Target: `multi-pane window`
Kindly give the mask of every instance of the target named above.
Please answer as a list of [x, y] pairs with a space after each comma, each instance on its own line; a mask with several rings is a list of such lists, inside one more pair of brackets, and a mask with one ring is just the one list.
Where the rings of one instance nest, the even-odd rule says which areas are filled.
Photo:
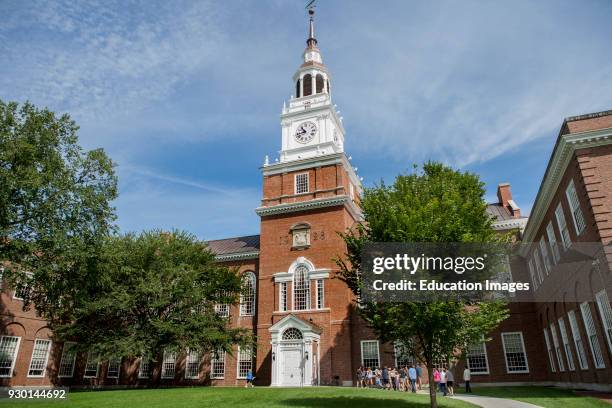
[[139, 379], [143, 379], [150, 378], [152, 371], [152, 365], [151, 361], [150, 356], [146, 355], [142, 357], [141, 356], [140, 362], [138, 376]]
[[551, 249], [552, 254], [552, 258], [554, 265], [558, 262], [560, 258], [560, 254], [558, 244], [556, 240], [556, 236], [554, 230], [554, 226], [553, 228], [552, 222], [549, 222], [546, 229], [547, 232], [548, 242]]
[[565, 371], [565, 366], [563, 360], [561, 349], [556, 330], [556, 329], [553, 322], [550, 327], [550, 328], [554, 347], [558, 365], [559, 369], [561, 372]]
[[[230, 307], [231, 306], [227, 303], [216, 303], [214, 307], [216, 312], [218, 316], [223, 317], [229, 317]], [[221, 297], [225, 296], [226, 294], [227, 293], [223, 292], [220, 294], [220, 298]]]
[[107, 378], [119, 378], [120, 372], [121, 362], [121, 358], [119, 357], [113, 357], [109, 359], [108, 363], [107, 374]]
[[379, 345], [378, 340], [369, 340], [365, 341], [361, 341], [361, 358], [362, 366], [374, 369], [380, 366]]
[[[213, 351], [211, 357], [211, 379], [223, 379], [225, 374], [225, 362], [226, 352], [222, 349], [218, 349], [220, 350]], [[243, 376], [246, 377], [246, 372]]]
[[73, 376], [77, 353], [76, 350], [76, 343], [72, 342], [64, 342], [62, 354], [59, 366], [58, 375], [61, 378], [70, 378]]
[[252, 370], [252, 365], [253, 361], [252, 356], [252, 349], [249, 347], [238, 347], [238, 377], [243, 379], [247, 377], [248, 372]]
[[317, 309], [323, 309], [324, 307], [324, 281], [323, 279], [319, 279], [317, 280], [316, 281], [316, 294], [317, 298], [316, 299], [316, 303]]
[[558, 319], [559, 330], [561, 337], [568, 364], [568, 369], [571, 371], [575, 371], [575, 368], [573, 358], [573, 354], [569, 343], [569, 339], [567, 333], [564, 319], [562, 317]]
[[407, 349], [402, 342], [396, 342], [394, 345], [395, 367], [398, 369], [403, 368], [409, 366], [414, 363], [414, 358], [408, 353]]
[[535, 273], [533, 265], [533, 259], [530, 259], [528, 262], [528, 268], [531, 280], [534, 287], [534, 291], [538, 289], [538, 280]]
[[240, 299], [240, 316], [250, 316], [254, 315], [255, 310], [256, 292], [256, 280], [255, 276], [253, 272], [246, 272], [242, 278], [242, 291]]
[[561, 236], [562, 246], [565, 251], [571, 244], [570, 236], [565, 217], [562, 207], [561, 203], [559, 203], [555, 211], [555, 215]]
[[44, 377], [45, 372], [47, 364], [49, 352], [51, 347], [51, 340], [45, 339], [35, 339], [34, 347], [32, 353], [30, 364], [28, 372], [28, 377]]
[[185, 369], [185, 379], [198, 379], [200, 370], [200, 352], [193, 350], [189, 350], [186, 358]]
[[584, 347], [578, 326], [576, 315], [574, 310], [568, 311], [568, 316], [573, 339], [577, 352], [577, 356], [579, 364], [581, 369], [584, 370], [588, 369], [588, 365], [585, 347]]
[[471, 374], [475, 375], [482, 374], [489, 374], [488, 360], [486, 350], [486, 346], [484, 340], [477, 343], [473, 344], [468, 347], [467, 354], [467, 364], [470, 370]]
[[548, 356], [550, 367], [552, 372], [556, 372], [556, 370], [553, 355], [550, 341], [547, 328], [544, 328], [543, 330]]
[[551, 269], [551, 262], [549, 256], [547, 245], [543, 237], [542, 236], [539, 242], [540, 251], [542, 258], [544, 266], [544, 269], [547, 275], [550, 273]]
[[164, 352], [163, 355], [162, 368], [161, 377], [165, 379], [172, 379], [175, 377], [176, 363], [176, 353], [172, 352]]
[[606, 336], [607, 343], [611, 353], [612, 353], [612, 310], [610, 302], [607, 294], [604, 289], [596, 294], [596, 299], [598, 306], [598, 308], [603, 325]]
[[288, 309], [288, 283], [286, 282], [280, 282], [279, 287], [279, 307], [280, 311], [287, 311]]
[[99, 358], [97, 354], [92, 351], [88, 351], [87, 358], [83, 378], [98, 378], [99, 362]]
[[10, 377], [12, 376], [20, 341], [20, 337], [10, 336], [0, 336], [0, 377]]
[[575, 181], [571, 180], [566, 190], [566, 194], [572, 215], [577, 236], [580, 235], [584, 230], [586, 226], [585, 220], [583, 214], [581, 210], [579, 201], [574, 182]]
[[544, 279], [544, 276], [542, 271], [542, 267], [539, 255], [539, 252], [537, 248], [533, 251], [533, 256], [535, 263], [537, 275], [538, 280], [540, 284], [542, 284]]
[[596, 368], [605, 368], [605, 365], [602, 353], [597, 336], [595, 325], [592, 317], [591, 310], [590, 306], [588, 302], [585, 302], [580, 305], [581, 312], [585, 326], [588, 339], [589, 343], [593, 356], [594, 363]]
[[32, 273], [26, 273], [25, 276], [25, 280], [21, 281], [17, 284], [13, 295], [14, 299], [22, 300], [28, 297], [29, 297], [30, 292], [31, 288], [29, 280], [33, 277]]
[[306, 173], [295, 174], [295, 194], [307, 193], [309, 190], [309, 175], [310, 174]]
[[527, 357], [524, 345], [522, 332], [513, 332], [511, 333], [502, 333], [502, 342], [505, 356], [507, 371], [509, 373], [525, 373], [529, 372]]
[[305, 265], [299, 265], [295, 270], [294, 274], [293, 291], [294, 300], [293, 303], [294, 310], [306, 310], [310, 309], [310, 283], [308, 269]]

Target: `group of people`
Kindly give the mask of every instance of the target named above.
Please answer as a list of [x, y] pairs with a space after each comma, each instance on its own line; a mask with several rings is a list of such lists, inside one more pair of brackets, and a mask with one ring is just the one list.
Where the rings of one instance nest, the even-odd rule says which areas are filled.
[[[420, 364], [402, 368], [384, 367], [380, 368], [360, 367], [357, 371], [357, 387], [364, 388], [381, 388], [387, 390], [403, 391], [416, 393], [417, 391], [422, 389], [422, 380], [423, 370]], [[445, 367], [435, 368], [433, 372], [433, 379], [436, 392], [440, 392], [445, 396], [454, 396], [454, 389], [455, 381], [453, 372]], [[471, 380], [471, 373], [469, 368], [465, 368], [463, 374], [463, 378], [467, 392], [471, 392], [470, 382]]]
[[423, 371], [421, 365], [417, 364], [409, 367], [398, 368], [390, 367], [375, 368], [367, 367], [360, 367], [357, 371], [357, 386], [362, 388], [373, 387], [389, 390], [402, 391], [411, 391], [414, 393], [422, 388], [422, 375]]

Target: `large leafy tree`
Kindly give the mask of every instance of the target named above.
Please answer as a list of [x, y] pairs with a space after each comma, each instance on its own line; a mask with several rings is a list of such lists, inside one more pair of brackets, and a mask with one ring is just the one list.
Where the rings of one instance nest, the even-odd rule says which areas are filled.
[[54, 322], [71, 318], [70, 306], [82, 296], [82, 287], [96, 275], [94, 265], [103, 241], [107, 235], [113, 231], [114, 209], [111, 203], [117, 196], [117, 182], [112, 162], [102, 149], [86, 151], [78, 143], [78, 127], [67, 114], [59, 117], [47, 109], [40, 109], [27, 102], [20, 106], [15, 102], [6, 103], [0, 100], [0, 261], [5, 264], [4, 278], [17, 286], [28, 284], [25, 306], [34, 304], [41, 315]]
[[[109, 238], [104, 245], [97, 269], [98, 278], [87, 286], [87, 296], [73, 306], [73, 320], [54, 328], [60, 337], [76, 341], [82, 349], [92, 350], [103, 356], [149, 356], [160, 365], [164, 351], [180, 353], [190, 350], [205, 352], [221, 349], [231, 352], [232, 344], [251, 345], [252, 337], [245, 329], [229, 327], [228, 319], [216, 313], [216, 305], [236, 303], [242, 289], [241, 277], [236, 270], [228, 268], [216, 262], [214, 254], [200, 241], [188, 233], [177, 231], [170, 232], [152, 231], [137, 235], [131, 234]], [[154, 372], [154, 379], [159, 379], [159, 369]]]
[[[344, 260], [338, 260], [342, 278], [358, 297], [362, 291], [361, 258], [364, 245], [369, 242], [498, 243], [504, 239], [492, 229], [492, 221], [486, 210], [484, 185], [475, 174], [458, 171], [438, 163], [425, 163], [421, 171], [397, 176], [392, 185], [381, 185], [365, 190], [362, 205], [365, 222], [354, 230], [343, 234], [348, 249]], [[404, 351], [426, 364], [429, 375], [429, 383], [433, 384], [433, 364], [439, 359], [446, 359], [462, 350], [471, 343], [478, 341], [507, 317], [507, 306], [499, 302], [472, 302], [455, 298], [451, 301], [435, 300], [428, 302], [361, 302], [359, 312], [383, 341], [400, 342], [404, 347]], [[435, 389], [430, 385], [430, 399], [432, 407], [437, 407]]]

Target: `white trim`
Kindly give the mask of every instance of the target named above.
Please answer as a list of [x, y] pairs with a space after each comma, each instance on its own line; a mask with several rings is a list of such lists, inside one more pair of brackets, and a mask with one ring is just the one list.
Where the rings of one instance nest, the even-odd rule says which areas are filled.
[[[316, 297], [315, 302], [316, 302], [315, 307], [318, 311], [325, 308], [325, 286], [324, 282], [325, 283], [324, 279], [318, 279], [316, 280], [315, 281], [315, 293]], [[321, 291], [321, 293], [319, 293], [319, 288]], [[320, 289], [319, 287], [320, 284]]]
[[78, 354], [76, 351], [73, 351], [73, 355], [72, 359], [71, 370], [70, 375], [60, 375], [61, 370], [62, 362], [64, 358], [67, 347], [67, 345], [72, 345], [76, 346], [77, 342], [70, 342], [68, 341], [63, 343], [62, 349], [62, 353], [58, 367], [58, 378], [71, 378], [75, 375], [74, 374], [75, 365]]
[[496, 221], [492, 223], [492, 228], [495, 230], [506, 230], [518, 228], [522, 231], [524, 230], [528, 222], [528, 217], [523, 217], [521, 218], [516, 218], [500, 221]]
[[[48, 363], [49, 356], [51, 349], [52, 345], [52, 341], [48, 339], [35, 338], [30, 361], [28, 368], [27, 374], [27, 378], [44, 378], [46, 371]], [[43, 342], [48, 344], [45, 355], [44, 364], [42, 370], [42, 374], [38, 375], [31, 375], [30, 372], [32, 369], [32, 364], [34, 360], [34, 354], [36, 350], [36, 346], [39, 341]]]
[[[164, 351], [162, 358], [161, 375], [161, 379], [174, 379], [176, 375], [176, 352], [168, 352]], [[166, 370], [166, 363], [171, 364], [172, 370]], [[169, 374], [171, 371], [172, 375]], [[165, 360], [168, 358], [168, 361]]]
[[530, 214], [529, 221], [525, 229], [523, 241], [528, 242], [532, 242], [534, 236], [537, 232], [544, 218], [556, 191], [570, 162], [573, 157], [576, 150], [607, 145], [612, 143], [612, 128], [598, 130], [564, 135], [560, 135], [553, 152]]
[[568, 364], [568, 371], [575, 371], [575, 366], [573, 356], [573, 352], [572, 352], [566, 327], [565, 325], [565, 321], [564, 317], [559, 317], [557, 322], [558, 324], [564, 351]]
[[[297, 195], [306, 194], [310, 193], [310, 180], [309, 173], [307, 170], [306, 172], [302, 172], [294, 174], [294, 194]], [[300, 177], [301, 176], [305, 176], [305, 178], [306, 190], [302, 191], [298, 191], [298, 177]], [[303, 185], [303, 180], [302, 183]]]
[[214, 259], [218, 262], [224, 262], [242, 260], [251, 259], [255, 259], [259, 258], [260, 253], [257, 249], [257, 251], [246, 252], [240, 253], [236, 253], [216, 255]]
[[[107, 374], [106, 378], [112, 379], [116, 379], [120, 378], [121, 367], [122, 363], [122, 357], [117, 357], [119, 358], [114, 357], [116, 358], [110, 358], [107, 363]], [[117, 374], [115, 375], [110, 375], [110, 368], [111, 362], [116, 361], [118, 360], [118, 365]]]
[[[221, 350], [222, 352], [222, 358], [220, 359], [215, 358], [220, 356], [217, 355], [218, 352], [213, 351], [211, 352], [210, 369], [210, 379], [215, 380], [224, 379], [225, 377], [226, 365], [226, 354], [227, 354], [225, 350]], [[214, 366], [215, 362], [219, 363], [217, 362], [222, 361], [223, 367], [223, 372], [220, 376], [218, 375], [214, 375]]]
[[83, 374], [83, 378], [98, 378], [99, 375], [100, 363], [99, 359], [96, 363], [96, 376], [86, 375], [85, 374], [88, 370], [87, 371], [87, 367], [91, 361], [90, 358], [95, 356], [97, 360], [99, 356], [95, 353], [91, 351], [87, 352], [87, 356]]
[[576, 316], [575, 310], [569, 310], [568, 313], [568, 318], [572, 335], [573, 340], [577, 355], [578, 362], [581, 370], [588, 370], [589, 368], [588, 359], [584, 343], [580, 333]]
[[[361, 354], [360, 356], [361, 366], [365, 367], [366, 366], [364, 362], [364, 343], [376, 343], [376, 349], [378, 362], [378, 366], [382, 365], [381, 364], [380, 355], [380, 344], [378, 340], [361, 340], [360, 343], [360, 350]], [[379, 367], [375, 367], [373, 368], [377, 368]]]
[[470, 369], [470, 373], [472, 376], [475, 375], [489, 375], [490, 373], [490, 368], [488, 358], [488, 354], [486, 346], [486, 343], [483, 335], [480, 344], [481, 344], [484, 351], [485, 362], [486, 366], [486, 371], [478, 372], [474, 372], [470, 366], [469, 368], [469, 346], [466, 355], [466, 366]]
[[[238, 346], [236, 358], [237, 367], [236, 374], [236, 378], [239, 379], [246, 379], [247, 377], [246, 375], [242, 376], [240, 374], [240, 362], [243, 361], [247, 361], [245, 360], [241, 360], [241, 356], [240, 355], [241, 351], [241, 347], [239, 346]], [[250, 362], [251, 366], [250, 371], [253, 372], [253, 348], [251, 347], [246, 347], [245, 350], [249, 348]]]
[[605, 363], [603, 353], [600, 346], [596, 328], [589, 303], [587, 302], [580, 303], [580, 309], [587, 336], [587, 338], [592, 354], [594, 365], [596, 369], [605, 369]]
[[[149, 379], [150, 377], [150, 372], [152, 371], [151, 366], [152, 362], [150, 356], [146, 355], [147, 356], [141, 356], [139, 360], [139, 364], [137, 378], [140, 379]], [[142, 369], [143, 364], [143, 360], [144, 361], [146, 365], [148, 362], [149, 366], [145, 373]]]
[[[580, 203], [574, 181], [573, 179], [570, 179], [565, 191], [566, 198], [568, 202], [572, 219], [573, 219], [575, 231], [577, 236], [580, 236], [586, 228], [586, 221], [580, 205]], [[576, 217], [576, 212], [580, 212], [581, 224], [579, 226], [579, 221]]]
[[601, 320], [604, 328], [606, 338], [610, 352], [612, 353], [612, 308], [605, 288], [599, 292], [595, 295]]
[[[193, 350], [187, 350], [187, 352], [185, 360], [185, 368], [184, 372], [185, 376], [185, 379], [191, 380], [195, 379], [199, 379], [200, 375], [201, 357], [201, 353]], [[197, 371], [195, 375], [188, 375], [189, 373], [189, 364], [193, 364], [194, 362], [195, 361], [190, 361], [190, 357], [194, 352], [197, 356], [195, 363], [197, 364]]]
[[3, 338], [16, 338], [17, 340], [14, 351], [13, 352], [12, 360], [8, 375], [0, 375], [0, 378], [11, 378], [13, 375], [14, 369], [16, 362], [19, 350], [21, 339], [21, 337], [17, 336], [2, 335], [1, 337], [0, 335], [0, 343]]
[[249, 313], [245, 312], [246, 307], [244, 307], [248, 305], [244, 301], [242, 292], [240, 296], [239, 311], [239, 316], [244, 317], [250, 317], [255, 316], [257, 312], [256, 310], [257, 288], [257, 278], [254, 272], [250, 270], [246, 270], [242, 275], [241, 280], [248, 279], [248, 283], [252, 292], [252, 301], [248, 303], [252, 303], [252, 311]]
[[545, 343], [547, 351], [549, 366], [551, 370], [551, 372], [556, 373], [556, 367], [554, 361], [551, 344], [549, 338], [548, 331], [547, 327], [544, 327], [543, 331], [544, 335]]
[[[519, 331], [515, 332], [502, 332], [501, 335], [502, 344], [504, 352], [504, 357], [506, 368], [506, 374], [514, 374], [529, 373], [529, 367], [528, 358], [524, 342], [523, 332]], [[522, 353], [524, 354], [525, 362], [525, 370], [511, 371], [509, 370], [508, 361], [506, 350], [506, 346], [505, 335], [516, 335], [517, 333], [520, 337], [522, 349]]]

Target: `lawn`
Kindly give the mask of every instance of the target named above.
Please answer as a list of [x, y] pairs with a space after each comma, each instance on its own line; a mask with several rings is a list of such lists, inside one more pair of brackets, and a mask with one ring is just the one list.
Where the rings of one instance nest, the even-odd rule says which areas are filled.
[[480, 395], [512, 399], [530, 403], [547, 408], [558, 408], [562, 407], [579, 408], [611, 408], [612, 405], [603, 401], [594, 398], [575, 395], [572, 391], [548, 387], [479, 387], [473, 389], [473, 394]]
[[[429, 407], [429, 397], [425, 395], [413, 395], [409, 393], [366, 389], [326, 387], [308, 388], [253, 388], [255, 389], [198, 387], [199, 388], [189, 388], [97, 391], [71, 392], [67, 401], [60, 402], [56, 401], [11, 401], [11, 407], [30, 407], [35, 408], [46, 407], [57, 408], [68, 407], [91, 408], [147, 408], [170, 407], [174, 408], [219, 407], [258, 407], [273, 408], [277, 407], [316, 408], [334, 407], [371, 408], [381, 406], [388, 408], [404, 408], [408, 407], [423, 408]], [[444, 408], [474, 408], [474, 405], [455, 400], [439, 398], [439, 407]]]

